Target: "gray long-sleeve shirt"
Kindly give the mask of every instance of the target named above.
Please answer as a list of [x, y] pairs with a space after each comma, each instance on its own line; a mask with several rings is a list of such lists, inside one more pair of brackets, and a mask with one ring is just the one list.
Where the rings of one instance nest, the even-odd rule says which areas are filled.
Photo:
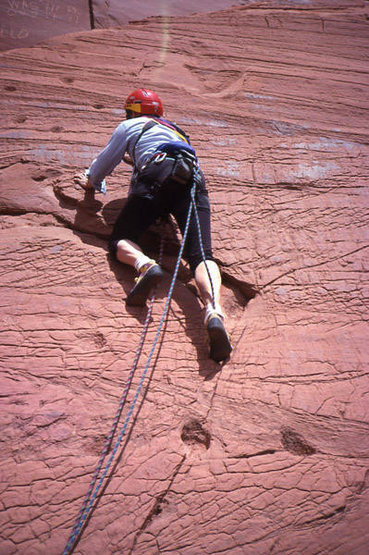
[[104, 180], [122, 160], [125, 153], [128, 152], [136, 167], [139, 171], [148, 159], [159, 149], [162, 144], [170, 142], [182, 142], [187, 145], [183, 137], [173, 129], [164, 125], [155, 125], [146, 131], [135, 146], [135, 144], [144, 126], [151, 118], [148, 116], [143, 116], [124, 121], [116, 128], [109, 142], [92, 163], [87, 173], [91, 184], [98, 191], [105, 192], [105, 184]]

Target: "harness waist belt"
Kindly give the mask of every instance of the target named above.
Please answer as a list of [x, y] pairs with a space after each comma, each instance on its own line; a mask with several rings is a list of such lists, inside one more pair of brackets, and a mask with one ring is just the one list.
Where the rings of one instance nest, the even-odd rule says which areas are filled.
[[165, 149], [161, 150], [155, 152], [152, 157], [150, 157], [148, 161], [142, 166], [141, 171], [143, 171], [146, 167], [152, 163], [158, 164], [165, 160], [165, 159], [169, 160], [176, 161], [178, 156], [181, 155], [195, 163], [197, 159], [195, 155], [191, 152], [185, 148], [176, 149], [176, 151], [168, 153]]

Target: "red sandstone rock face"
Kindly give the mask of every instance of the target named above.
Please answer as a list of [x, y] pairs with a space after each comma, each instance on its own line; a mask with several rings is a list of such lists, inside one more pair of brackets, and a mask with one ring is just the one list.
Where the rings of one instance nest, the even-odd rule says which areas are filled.
[[254, 5], [256, 0], [204, 0], [200, 3], [194, 0], [188, 0], [184, 3], [176, 0], [152, 0], [145, 2], [134, 0], [117, 1], [79, 0], [3, 0], [0, 6], [0, 50], [19, 48], [36, 44], [45, 39], [58, 35], [96, 28], [104, 28], [122, 26], [134, 20], [141, 20], [145, 17], [154, 16], [167, 16], [189, 14], [196, 12], [209, 12], [240, 4]]
[[130, 0], [123, 2], [116, 0], [111, 0], [107, 2], [104, 0], [93, 0], [93, 14], [95, 26], [106, 28], [110, 27], [121, 26], [135, 20], [141, 20], [143, 16], [147, 17], [160, 15], [166, 17], [176, 15], [185, 15], [197, 13], [213, 12], [233, 6], [245, 4], [252, 6], [261, 2], [253, 0], [203, 0], [200, 2], [196, 0], [186, 0], [186, 2], [178, 2], [178, 0], [151, 0], [143, 6], [142, 2], [138, 0]]
[[[2, 379], [1, 520], [2, 553], [60, 553], [65, 545], [95, 467], [132, 363], [146, 311], [125, 309], [124, 298], [132, 284], [133, 272], [107, 259], [106, 238], [126, 194], [129, 172], [121, 165], [108, 180], [109, 195], [92, 197], [78, 189], [71, 177], [102, 149], [123, 115], [122, 97], [142, 84], [161, 93], [168, 116], [190, 132], [208, 180], [213, 210], [214, 250], [224, 277], [223, 298], [235, 349], [231, 361], [221, 369], [207, 358], [199, 300], [183, 265], [157, 358], [149, 371], [146, 396], [139, 395], [139, 413], [108, 484], [76, 548], [76, 553], [310, 553], [363, 554], [367, 552], [368, 477], [367, 270], [368, 229], [367, 32], [368, 7], [366, 2], [294, 2], [249, 9], [238, 8], [209, 15], [153, 20], [122, 29], [85, 32], [29, 49], [9, 51], [1, 56], [3, 85], [2, 176], [0, 204], [2, 213]], [[176, 241], [170, 238], [164, 263], [169, 275], [159, 292], [143, 357], [133, 385], [137, 384], [159, 321], [175, 259]], [[143, 239], [157, 256], [158, 243], [156, 230]]]

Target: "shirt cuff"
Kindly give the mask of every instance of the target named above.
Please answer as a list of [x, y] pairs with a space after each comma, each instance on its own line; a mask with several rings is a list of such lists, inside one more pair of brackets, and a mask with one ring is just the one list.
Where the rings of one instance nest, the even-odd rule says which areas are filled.
[[[92, 183], [93, 188], [97, 191], [103, 194], [106, 194], [106, 183], [104, 178], [100, 183], [96, 184], [94, 184]], [[90, 171], [91, 170], [87, 169], [85, 171], [85, 176], [88, 177], [89, 177], [90, 173]]]

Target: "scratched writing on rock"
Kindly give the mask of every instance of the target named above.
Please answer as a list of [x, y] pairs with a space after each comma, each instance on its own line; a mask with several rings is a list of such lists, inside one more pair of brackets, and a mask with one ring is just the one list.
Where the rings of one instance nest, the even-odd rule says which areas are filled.
[[0, 29], [0, 38], [9, 38], [13, 40], [20, 40], [28, 38], [29, 34], [28, 30], [24, 28], [15, 29], [11, 27], [1, 26]]
[[56, 20], [64, 20], [70, 23], [78, 23], [79, 16], [76, 7], [69, 5], [66, 6], [61, 2], [54, 0], [7, 0], [6, 14], [10, 17], [22, 15], [35, 18], [39, 17]]

